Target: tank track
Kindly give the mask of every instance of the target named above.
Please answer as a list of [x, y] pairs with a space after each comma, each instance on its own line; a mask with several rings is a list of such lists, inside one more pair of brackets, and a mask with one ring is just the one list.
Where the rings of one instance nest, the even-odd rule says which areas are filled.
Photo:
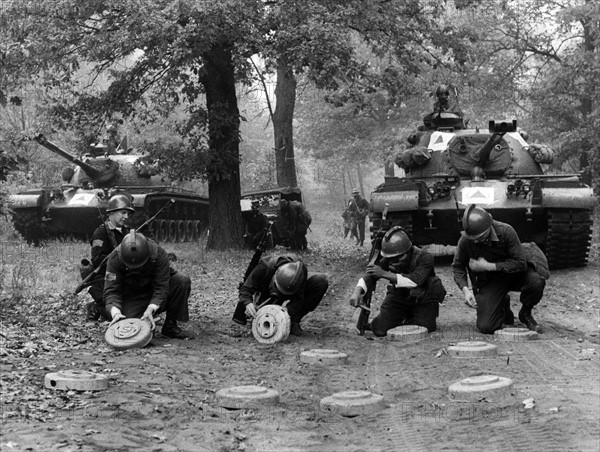
[[182, 196], [172, 195], [152, 195], [146, 204], [144, 210], [144, 221], [153, 215], [172, 199], [176, 200], [175, 204], [162, 215], [153, 221], [144, 232], [149, 236], [160, 242], [174, 243], [195, 242], [202, 240], [205, 234], [207, 227], [207, 223], [194, 218], [193, 213], [195, 209], [204, 208], [198, 200]]
[[39, 246], [44, 243], [48, 236], [42, 224], [37, 212], [27, 211], [15, 210], [11, 212], [13, 227], [23, 238], [29, 245]]
[[550, 209], [548, 213], [548, 230], [545, 251], [548, 261], [550, 269], [558, 269], [562, 268], [583, 266], [587, 264], [590, 248], [592, 229], [592, 221], [591, 212], [587, 210], [555, 209]]

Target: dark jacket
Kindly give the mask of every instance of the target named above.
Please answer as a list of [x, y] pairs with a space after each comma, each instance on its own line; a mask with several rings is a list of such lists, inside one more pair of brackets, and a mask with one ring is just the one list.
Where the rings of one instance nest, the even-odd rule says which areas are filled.
[[[111, 252], [120, 244], [124, 237], [124, 233], [118, 229], [110, 229], [106, 221], [95, 230], [90, 241], [91, 249], [91, 263], [94, 268], [98, 267]], [[103, 280], [106, 267], [106, 263], [98, 273], [98, 277], [94, 277], [94, 281]]]
[[[387, 258], [382, 258], [378, 265], [384, 270], [399, 274], [413, 281], [418, 286], [414, 288], [397, 288], [390, 284], [394, 291], [398, 291], [402, 297], [418, 300], [423, 299], [430, 285], [436, 280], [440, 280], [436, 276], [434, 268], [434, 257], [428, 252], [421, 249], [413, 245], [411, 258], [405, 266], [397, 268], [391, 265]], [[375, 277], [366, 273], [363, 277], [368, 290], [374, 290], [376, 282]]]
[[[469, 260], [483, 257], [488, 261], [496, 264], [498, 272], [511, 273], [517, 273], [527, 270], [526, 255], [516, 232], [510, 225], [494, 220], [491, 224], [497, 238], [490, 238], [486, 243], [476, 243], [463, 235], [459, 240], [452, 265], [454, 279], [457, 285], [462, 289], [467, 286], [467, 278], [469, 270]], [[476, 280], [483, 281], [493, 277], [493, 272], [471, 272]], [[471, 281], [476, 285], [476, 281]]]
[[284, 256], [269, 258], [260, 260], [256, 267], [255, 267], [239, 289], [239, 302], [248, 305], [254, 302], [254, 296], [258, 294], [258, 302], [262, 302], [272, 296], [272, 300], [268, 304], [281, 304], [287, 300], [295, 300], [300, 298], [304, 298], [304, 293], [307, 277], [307, 269], [306, 265], [302, 263], [304, 274], [304, 283], [302, 288], [296, 293], [291, 296], [286, 297], [276, 292], [271, 283], [277, 269], [284, 264], [299, 261], [295, 257], [282, 255]]
[[149, 241], [150, 247], [150, 257], [148, 261], [143, 267], [133, 270], [128, 270], [122, 263], [119, 246], [109, 255], [105, 278], [104, 299], [108, 313], [113, 306], [123, 310], [123, 305], [130, 299], [134, 299], [147, 305], [152, 304], [160, 306], [165, 304], [169, 293], [170, 265], [166, 251], [152, 241]]

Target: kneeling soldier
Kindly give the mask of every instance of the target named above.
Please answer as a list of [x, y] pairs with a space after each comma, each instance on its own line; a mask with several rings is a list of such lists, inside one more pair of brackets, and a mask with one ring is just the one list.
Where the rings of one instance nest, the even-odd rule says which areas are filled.
[[124, 318], [139, 318], [148, 320], [154, 329], [155, 325], [153, 316], [166, 311], [166, 318], [161, 332], [163, 336], [180, 339], [192, 338], [193, 334], [183, 330], [177, 325], [177, 321], [189, 321], [188, 303], [191, 287], [190, 278], [182, 275], [171, 269], [166, 251], [154, 242], [147, 239], [141, 234], [131, 230], [108, 258], [104, 290], [104, 299], [106, 307], [112, 318], [111, 325]]
[[382, 258], [378, 263], [368, 266], [366, 274], [359, 280], [350, 299], [350, 304], [356, 307], [365, 293], [374, 290], [377, 280], [382, 278], [387, 280], [391, 283], [388, 287], [386, 296], [381, 306], [379, 315], [372, 320], [370, 327], [375, 336], [385, 336], [388, 330], [403, 324], [423, 326], [431, 332], [436, 330], [436, 320], [439, 310], [439, 304], [443, 302], [446, 291], [439, 277], [435, 276], [434, 265], [434, 259], [431, 254], [413, 245], [409, 238], [402, 228], [394, 227], [387, 232], [382, 240], [380, 253]]
[[282, 305], [285, 301], [290, 300], [286, 307], [292, 324], [290, 334], [295, 335], [301, 334], [300, 322], [303, 317], [317, 307], [328, 288], [328, 281], [326, 275], [319, 273], [309, 275], [306, 265], [295, 257], [283, 255], [261, 260], [240, 287], [239, 292], [239, 301], [233, 319], [237, 323], [244, 325], [247, 323], [247, 317], [253, 318], [257, 312], [257, 305], [275, 304]]

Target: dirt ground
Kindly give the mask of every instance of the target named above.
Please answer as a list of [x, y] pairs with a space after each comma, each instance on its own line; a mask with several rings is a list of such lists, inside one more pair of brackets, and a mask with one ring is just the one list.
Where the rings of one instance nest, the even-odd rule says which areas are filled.
[[[192, 277], [191, 318], [186, 327], [198, 335], [191, 341], [167, 340], [158, 333], [145, 349], [116, 352], [103, 342], [107, 323], [84, 322], [82, 310], [88, 295], [69, 296], [76, 283], [76, 255], [47, 271], [70, 275], [67, 284], [57, 283], [54, 291], [14, 301], [2, 300], [0, 349], [2, 427], [0, 445], [2, 451], [377, 451], [600, 451], [600, 289], [597, 226], [591, 261], [587, 267], [553, 272], [542, 301], [533, 313], [546, 330], [537, 341], [498, 342], [475, 331], [475, 312], [466, 307], [452, 279], [449, 259], [438, 258], [438, 271], [449, 293], [438, 318], [439, 330], [414, 345], [356, 334], [357, 313], [346, 302], [367, 260], [367, 250], [342, 239], [334, 219], [317, 221], [308, 237], [311, 252], [301, 255], [311, 270], [329, 274], [330, 287], [320, 307], [303, 320], [304, 335], [273, 345], [259, 345], [248, 328], [233, 324], [231, 317], [236, 300], [236, 288], [252, 252], [206, 253], [199, 247], [164, 245], [179, 256], [173, 266]], [[515, 383], [509, 396], [464, 403], [448, 397], [448, 385], [458, 380], [483, 373], [511, 378]], [[374, 414], [349, 418], [319, 409], [320, 399], [344, 390], [364, 390], [383, 395], [387, 407]], [[279, 391], [280, 404], [233, 411], [217, 406], [215, 391], [237, 385], [260, 385]], [[44, 374], [68, 368], [102, 373], [110, 377], [108, 390], [97, 392], [56, 391], [44, 388]], [[455, 358], [446, 353], [447, 346], [473, 338], [497, 344], [498, 357], [477, 359]], [[348, 364], [332, 366], [304, 364], [299, 361], [300, 351], [316, 349], [336, 349], [349, 355]], [[384, 285], [380, 284], [373, 303], [381, 302]], [[524, 409], [523, 400], [534, 398], [534, 409]], [[513, 311], [519, 312], [518, 296], [511, 294]]]

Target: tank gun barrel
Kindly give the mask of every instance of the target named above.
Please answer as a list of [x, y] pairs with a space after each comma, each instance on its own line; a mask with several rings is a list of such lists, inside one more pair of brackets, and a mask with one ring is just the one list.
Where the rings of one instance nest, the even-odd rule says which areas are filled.
[[502, 139], [503, 135], [509, 132], [513, 132], [517, 130], [517, 120], [512, 120], [511, 122], [505, 121], [497, 121], [491, 120], [489, 123], [489, 131], [492, 135], [488, 139], [474, 154], [474, 157], [480, 167], [484, 167], [488, 161], [491, 152], [497, 144], [499, 144]]
[[41, 145], [48, 149], [54, 153], [59, 155], [74, 164], [82, 168], [92, 179], [96, 179], [102, 175], [101, 171], [60, 148], [60, 147], [48, 140], [47, 140], [45, 136], [40, 134], [33, 138]]

